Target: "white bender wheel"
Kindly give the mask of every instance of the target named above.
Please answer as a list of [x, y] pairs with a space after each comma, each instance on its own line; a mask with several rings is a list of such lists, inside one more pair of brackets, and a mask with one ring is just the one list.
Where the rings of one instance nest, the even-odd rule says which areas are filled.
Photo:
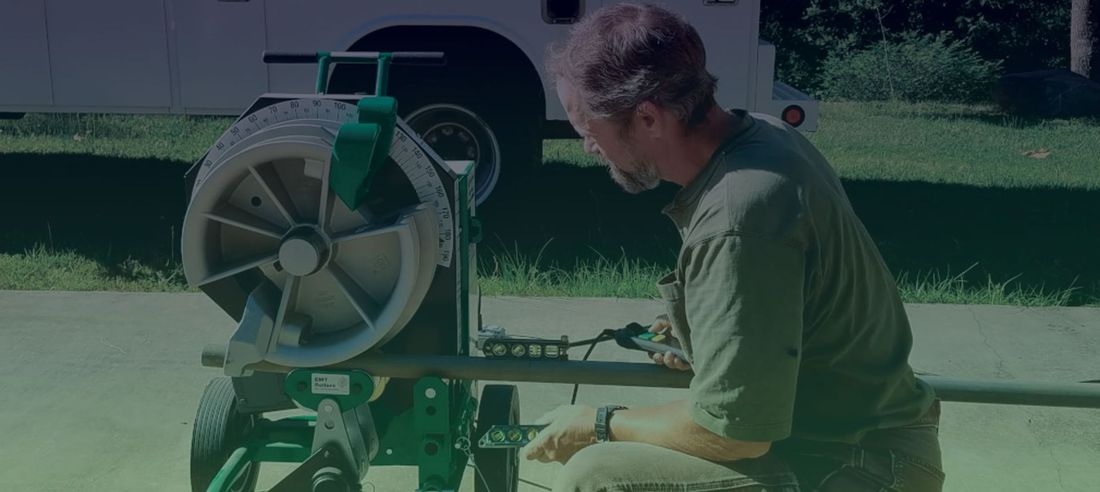
[[[262, 275], [264, 284], [279, 289], [278, 302], [250, 302], [250, 307], [263, 306], [264, 313], [250, 313], [273, 325], [271, 338], [256, 341], [256, 358], [291, 367], [314, 367], [342, 362], [389, 340], [411, 320], [430, 286], [437, 265], [450, 266], [453, 244], [453, 216], [430, 153], [402, 122], [396, 127], [389, 157], [399, 165], [421, 202], [382, 217], [365, 207], [350, 211], [329, 187], [329, 167], [333, 145], [341, 124], [357, 120], [356, 106], [334, 100], [301, 99], [280, 102], [247, 115], [230, 128], [209, 151], [198, 173], [184, 222], [182, 251], [185, 275], [190, 285], [202, 288], [238, 275]], [[220, 289], [203, 289], [214, 298]]]

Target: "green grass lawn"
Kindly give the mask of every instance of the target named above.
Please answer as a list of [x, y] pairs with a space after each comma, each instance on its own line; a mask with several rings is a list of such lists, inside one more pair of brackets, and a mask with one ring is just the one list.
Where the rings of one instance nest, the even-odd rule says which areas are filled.
[[75, 154], [133, 159], [153, 159], [186, 162], [192, 162], [202, 156], [235, 118], [207, 116], [77, 114], [28, 114], [20, 120], [0, 120], [0, 151], [4, 154]]
[[1100, 121], [1076, 120], [1034, 121], [998, 114], [992, 108], [949, 105], [909, 105], [853, 103], [824, 104], [820, 130], [811, 139], [835, 165], [842, 177], [855, 180], [916, 181], [1003, 188], [1038, 188], [1040, 187], [1100, 190]]
[[[1033, 121], [1000, 114], [991, 107], [961, 105], [835, 102], [822, 104], [822, 115], [818, 131], [808, 137], [834, 166], [841, 177], [848, 180], [913, 181], [998, 188], [1041, 188], [1100, 189], [1100, 121], [1078, 120]], [[596, 161], [585, 155], [575, 141], [547, 141], [544, 156], [546, 160], [595, 165]]]
[[[854, 206], [879, 246], [909, 302], [988, 303], [1030, 305], [1100, 304], [1100, 266], [1093, 258], [1100, 245], [1100, 122], [1079, 120], [1031, 121], [1002, 116], [990, 108], [947, 105], [824, 103], [819, 131], [810, 137], [839, 172]], [[214, 117], [31, 114], [22, 120], [0, 122], [0, 221], [0, 289], [126, 290], [187, 291], [178, 260], [178, 227], [187, 200], [181, 175], [233, 119]], [[675, 232], [658, 210], [675, 191], [670, 185], [637, 197], [619, 191], [592, 159], [582, 153], [577, 140], [546, 141], [543, 165], [523, 190], [499, 190], [481, 211], [487, 230], [479, 255], [482, 288], [487, 294], [652, 297], [654, 279], [673, 264], [678, 242]]]

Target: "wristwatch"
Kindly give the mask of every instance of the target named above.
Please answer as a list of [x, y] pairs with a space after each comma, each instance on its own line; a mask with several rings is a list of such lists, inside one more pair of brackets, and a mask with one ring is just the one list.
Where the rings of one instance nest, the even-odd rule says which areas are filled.
[[608, 405], [598, 408], [595, 425], [595, 435], [598, 442], [610, 442], [610, 420], [615, 411], [628, 408], [620, 405]]

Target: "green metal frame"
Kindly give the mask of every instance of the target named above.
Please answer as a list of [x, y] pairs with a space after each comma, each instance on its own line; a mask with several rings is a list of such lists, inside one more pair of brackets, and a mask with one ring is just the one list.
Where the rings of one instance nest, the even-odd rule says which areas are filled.
[[[374, 408], [376, 425], [380, 434], [379, 452], [370, 466], [419, 466], [419, 490], [458, 490], [471, 451], [477, 401], [473, 393], [473, 382], [468, 380], [445, 380], [429, 376], [419, 380], [415, 386], [412, 409], [397, 415], [386, 415], [383, 410]], [[311, 457], [316, 423], [316, 415], [287, 417], [279, 420], [259, 419], [243, 445], [235, 449], [207, 489], [211, 492], [225, 492], [248, 463], [302, 463]], [[295, 388], [293, 394], [305, 399], [295, 399], [299, 404], [319, 403], [321, 397]], [[361, 371], [337, 371], [323, 370], [327, 374], [367, 375]], [[344, 401], [355, 405], [355, 399], [340, 401], [343, 409]]]
[[[286, 392], [295, 402], [309, 409], [316, 410], [323, 399], [328, 398], [335, 399], [342, 409], [354, 408], [367, 403], [374, 390], [374, 380], [364, 371], [359, 370], [345, 371], [315, 370], [299, 369], [289, 373], [284, 381], [284, 388]], [[327, 375], [335, 377], [348, 377], [349, 383], [347, 394], [313, 393], [313, 389], [317, 382], [315, 378], [322, 378]]]
[[456, 183], [456, 191], [459, 213], [459, 256], [465, 259], [466, 268], [461, 270], [459, 281], [459, 315], [460, 323], [457, 353], [461, 356], [469, 355], [470, 326], [478, 323], [476, 312], [468, 312], [470, 300], [479, 297], [478, 286], [476, 282], [471, 282], [471, 276], [476, 276], [476, 255], [475, 244], [481, 240], [481, 224], [479, 220], [470, 214], [470, 204], [475, 203], [474, 192], [474, 174], [475, 164], [471, 163], [460, 173]]
[[377, 74], [375, 92], [375, 96], [384, 96], [388, 85], [388, 78], [389, 68], [393, 57], [391, 52], [383, 52], [375, 59], [367, 59], [356, 57], [346, 57], [335, 55], [329, 51], [321, 51], [317, 53], [318, 71], [316, 81], [316, 94], [325, 94], [327, 91], [330, 67], [334, 63], [346, 63], [377, 64]]

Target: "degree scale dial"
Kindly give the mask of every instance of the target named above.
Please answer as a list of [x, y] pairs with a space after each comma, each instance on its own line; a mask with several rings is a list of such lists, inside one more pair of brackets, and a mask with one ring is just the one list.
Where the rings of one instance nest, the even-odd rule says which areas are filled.
[[[274, 130], [280, 134], [286, 134], [294, 129], [287, 126], [307, 124], [317, 124], [327, 129], [334, 136], [332, 122], [343, 124], [357, 121], [357, 107], [336, 99], [307, 99], [286, 100], [262, 108], [242, 118], [224, 132], [209, 150], [198, 170], [192, 194], [197, 193], [207, 175], [242, 143], [261, 132]], [[390, 156], [400, 167], [414, 188], [421, 202], [429, 204], [436, 210], [439, 235], [439, 266], [450, 266], [454, 239], [454, 223], [451, 209], [446, 197], [446, 191], [427, 154], [429, 147], [405, 125], [403, 121], [399, 121], [391, 146]], [[269, 137], [275, 133], [264, 133]], [[340, 125], [335, 125], [336, 132]]]
[[[342, 362], [389, 340], [410, 320], [429, 289], [437, 266], [451, 266], [455, 239], [453, 212], [439, 172], [449, 172], [437, 156], [399, 119], [386, 166], [396, 163], [407, 196], [398, 210], [372, 210], [373, 196], [356, 210], [348, 209], [329, 187], [329, 165], [334, 142], [342, 124], [358, 120], [355, 105], [326, 98], [284, 100], [258, 109], [240, 118], [211, 147], [197, 173], [182, 233], [184, 271], [189, 283], [202, 289], [223, 308], [242, 305], [249, 296], [255, 322], [274, 326], [271, 340], [255, 340], [256, 349], [269, 362], [297, 367], [312, 367]], [[372, 195], [386, 196], [399, 193], [390, 185], [373, 187]], [[257, 277], [267, 293], [247, 291]]]

